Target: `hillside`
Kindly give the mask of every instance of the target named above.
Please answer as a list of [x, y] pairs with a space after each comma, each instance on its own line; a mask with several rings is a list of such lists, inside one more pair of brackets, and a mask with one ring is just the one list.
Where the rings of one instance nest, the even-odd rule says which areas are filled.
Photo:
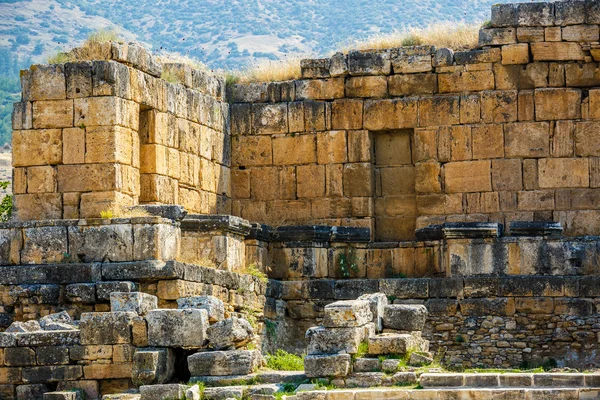
[[285, 58], [289, 55], [322, 55], [375, 34], [426, 26], [442, 21], [475, 23], [489, 18], [490, 6], [499, 0], [375, 0], [289, 0], [234, 0], [225, 2], [221, 0], [140, 0], [133, 2], [122, 0], [0, 0], [0, 144], [10, 138], [8, 110], [19, 92], [18, 70], [34, 62], [43, 62], [50, 54], [73, 47], [85, 39], [90, 32], [102, 28], [114, 28], [126, 39], [143, 42], [157, 52], [175, 52], [200, 59], [211, 68], [240, 69], [256, 60]]

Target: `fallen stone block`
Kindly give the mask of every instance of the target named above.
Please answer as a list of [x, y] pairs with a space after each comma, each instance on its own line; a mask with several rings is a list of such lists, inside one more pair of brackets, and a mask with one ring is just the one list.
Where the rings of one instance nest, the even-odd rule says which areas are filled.
[[200, 391], [200, 387], [197, 385], [193, 385], [186, 390], [185, 397], [186, 400], [202, 400], [202, 395]]
[[51, 391], [45, 384], [31, 384], [27, 385], [20, 385], [16, 387], [16, 400], [23, 400], [40, 399], [44, 397], [44, 393]]
[[259, 351], [253, 350], [232, 350], [230, 351], [220, 351], [202, 352], [194, 354], [188, 357], [188, 366], [191, 376], [216, 376], [239, 375], [247, 375], [253, 372], [261, 363], [261, 356]]
[[179, 384], [164, 384], [162, 385], [144, 385], [139, 388], [141, 396], [141, 400], [154, 400], [177, 399], [183, 399], [187, 390], [188, 386]]
[[381, 361], [377, 358], [356, 358], [353, 363], [353, 372], [377, 372], [381, 371]]
[[38, 321], [34, 320], [23, 322], [19, 322], [17, 321], [12, 323], [5, 331], [5, 333], [12, 333], [31, 332], [38, 331], [42, 330], [40, 325]]
[[241, 386], [235, 386], [233, 387], [224, 387], [206, 388], [203, 394], [205, 400], [215, 400], [236, 399], [240, 399], [244, 398], [245, 387]]
[[83, 391], [85, 394], [85, 399], [88, 400], [100, 399], [100, 385], [98, 381], [94, 380], [79, 380], [77, 381], [65, 381], [59, 382], [57, 387], [57, 391], [70, 391], [75, 389]]
[[174, 309], [157, 309], [151, 311], [146, 315], [146, 319], [148, 326], [148, 342], [149, 346], [164, 347], [174, 347], [197, 348], [203, 347], [207, 338], [206, 331], [209, 325], [207, 310], [188, 309], [184, 310]]
[[132, 375], [132, 380], [134, 384], [138, 386], [145, 385], [162, 384], [166, 383], [172, 378], [174, 371], [175, 357], [172, 349], [168, 348], [144, 348], [136, 350], [133, 356]]
[[366, 301], [350, 300], [345, 300], [332, 303], [324, 307], [324, 314], [323, 325], [326, 327], [351, 327], [362, 326], [370, 322], [373, 318], [370, 308], [370, 304]]
[[248, 321], [244, 319], [232, 317], [218, 322], [210, 326], [207, 330], [207, 334], [210, 347], [219, 350], [232, 349], [239, 348], [245, 345], [254, 338], [254, 330]]
[[417, 383], [418, 379], [416, 373], [412, 372], [398, 372], [393, 375], [391, 380], [393, 385], [412, 385]]
[[72, 391], [64, 391], [48, 392], [43, 395], [43, 400], [84, 400], [84, 395], [82, 391], [78, 390], [74, 390]]
[[394, 373], [398, 371], [399, 363], [400, 365], [400, 360], [398, 359], [387, 359], [382, 361], [382, 371], [389, 374], [390, 373]]
[[368, 301], [373, 318], [377, 332], [381, 332], [383, 329], [383, 318], [385, 306], [389, 304], [387, 296], [383, 293], [374, 293], [372, 294], [366, 294], [361, 296], [356, 300]]
[[384, 309], [384, 313], [383, 322], [384, 328], [406, 331], [420, 331], [423, 329], [428, 313], [426, 307], [422, 305], [387, 305]]
[[337, 328], [313, 327], [307, 330], [305, 337], [308, 341], [308, 345], [307, 354], [328, 354], [343, 353], [354, 354], [358, 353], [360, 344], [368, 337], [375, 333], [373, 324], [369, 324], [361, 327]]
[[372, 355], [392, 355], [390, 354], [401, 355], [405, 354], [410, 350], [417, 347], [416, 338], [409, 334], [382, 333], [368, 338], [368, 352]]
[[132, 312], [105, 312], [103, 313], [83, 313], [81, 317], [80, 328], [81, 326], [81, 343], [85, 345], [102, 344], [119, 344], [130, 343], [132, 339], [131, 328], [133, 319], [138, 316]]
[[337, 354], [333, 355], [307, 355], [304, 360], [305, 372], [308, 378], [327, 377], [345, 377], [350, 371], [351, 356], [348, 354]]
[[348, 376], [345, 381], [347, 387], [356, 388], [366, 388], [373, 387], [382, 386], [385, 378], [386, 378], [386, 374], [379, 372], [365, 372], [363, 373], [354, 373]]
[[224, 318], [224, 303], [219, 299], [213, 296], [198, 296], [194, 297], [188, 297], [177, 299], [178, 309], [186, 309], [190, 308], [197, 309], [205, 309], [208, 313], [209, 321], [212, 323], [220, 321]]
[[432, 363], [433, 362], [433, 358], [431, 354], [412, 352], [409, 361], [409, 365], [414, 366], [419, 366], [428, 365]]
[[110, 294], [111, 311], [125, 311], [134, 312], [139, 315], [145, 315], [150, 311], [158, 308], [158, 298], [155, 296], [141, 292], [114, 292]]

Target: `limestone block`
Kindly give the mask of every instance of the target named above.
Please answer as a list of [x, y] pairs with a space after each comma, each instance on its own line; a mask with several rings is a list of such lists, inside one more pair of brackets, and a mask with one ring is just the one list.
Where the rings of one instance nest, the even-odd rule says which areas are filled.
[[[419, 100], [419, 126], [424, 127], [430, 126], [451, 125], [455, 125], [459, 124], [460, 116], [459, 112], [460, 96], [437, 96], [435, 97], [424, 97]], [[393, 130], [397, 128], [389, 128]]]
[[279, 103], [275, 104], [252, 104], [253, 122], [253, 134], [270, 134], [287, 133], [288, 131], [287, 104], [283, 103]]
[[344, 78], [332, 78], [330, 79], [324, 79], [302, 80], [295, 81], [296, 100], [305, 100], [309, 99], [316, 100], [330, 100], [344, 97]]
[[67, 381], [59, 382], [57, 388], [58, 391], [70, 391], [76, 389], [83, 391], [85, 395], [85, 399], [93, 399], [100, 398], [100, 386], [97, 381], [89, 380], [80, 380], [78, 381]]
[[47, 331], [58, 330], [68, 330], [77, 329], [76, 325], [70, 316], [66, 311], [62, 311], [62, 312], [51, 314], [43, 317], [39, 319], [39, 324], [42, 329]]
[[470, 126], [451, 126], [449, 127], [440, 127], [438, 138], [438, 157], [440, 161], [457, 161], [470, 160], [472, 157], [472, 136]]
[[538, 166], [539, 184], [540, 188], [554, 188], [577, 187], [589, 187], [589, 160], [586, 158], [548, 158], [538, 160]]
[[178, 181], [166, 176], [153, 174], [142, 174], [140, 177], [141, 190], [139, 200], [141, 202], [156, 202], [166, 204], [178, 204]]
[[131, 377], [132, 369], [132, 365], [129, 361], [125, 363], [102, 364], [98, 363], [89, 365], [85, 365], [83, 368], [84, 376], [88, 379], [95, 379], [99, 380], [110, 379], [128, 379]]
[[5, 331], [7, 333], [14, 333], [31, 332], [38, 331], [42, 330], [40, 325], [38, 321], [34, 320], [23, 322], [16, 321], [11, 324]]
[[367, 326], [340, 328], [313, 327], [308, 329], [305, 336], [308, 342], [307, 354], [331, 354], [340, 353], [355, 354], [358, 352], [360, 344], [368, 337], [370, 333], [374, 333], [374, 325], [368, 325]]
[[53, 167], [47, 166], [41, 166], [37, 167], [29, 167], [27, 170], [27, 193], [48, 193], [55, 192], [57, 184], [56, 179], [56, 171]]
[[309, 355], [304, 358], [304, 366], [305, 372], [308, 378], [327, 377], [343, 377], [348, 375], [350, 371], [351, 358], [349, 354], [339, 354], [335, 355]]
[[544, 36], [544, 27], [517, 27], [517, 41], [521, 43], [526, 42], [526, 43], [537, 42], [543, 42], [545, 37]]
[[521, 64], [527, 64], [529, 61], [529, 45], [526, 43], [515, 44], [502, 46], [502, 65]]
[[381, 361], [377, 358], [356, 358], [353, 363], [353, 372], [375, 372], [381, 370]]
[[129, 261], [133, 261], [133, 237], [132, 226], [128, 224], [117, 224], [113, 225], [81, 226], [73, 226], [68, 228], [70, 251], [82, 261], [85, 262], [110, 261], [114, 262]]
[[12, 141], [13, 149], [13, 156], [12, 160], [13, 166], [53, 165], [61, 163], [62, 159], [62, 131], [59, 129], [45, 129], [41, 130], [29, 130], [13, 131], [13, 137]]
[[133, 247], [133, 260], [140, 260], [156, 259], [160, 260], [173, 260], [177, 258], [180, 253], [180, 238], [181, 234], [178, 226], [170, 224], [135, 224], [133, 227], [133, 236], [134, 240]]
[[486, 48], [488, 49], [475, 50], [471, 50], [455, 52], [454, 59], [457, 65], [465, 65], [474, 64], [491, 63], [500, 62], [501, 58], [501, 50], [498, 48]]
[[74, 128], [67, 128], [63, 129], [63, 135], [62, 139], [63, 149], [62, 148], [63, 156], [63, 163], [68, 164], [79, 164], [85, 162], [85, 154], [86, 150], [85, 145], [85, 129], [81, 129], [79, 126]]
[[584, 59], [584, 54], [579, 43], [571, 42], [536, 42], [530, 44], [532, 54], [534, 61], [568, 61], [572, 60], [577, 61]]
[[581, 91], [577, 89], [558, 89], [549, 88], [545, 89], [539, 89], [535, 90], [535, 110], [536, 120], [549, 120], [572, 119], [578, 119], [581, 115]]
[[600, 39], [599, 31], [599, 27], [596, 25], [570, 25], [562, 28], [562, 40], [569, 42], [596, 42]]
[[370, 305], [368, 301], [349, 300], [345, 301], [338, 301], [325, 306], [324, 311], [324, 316], [323, 325], [326, 327], [353, 327], [362, 326], [372, 321], [373, 317], [370, 310]]
[[392, 96], [402, 96], [420, 94], [432, 94], [437, 92], [438, 88], [438, 77], [436, 74], [428, 73], [423, 73], [419, 74], [401, 74], [389, 76], [388, 79], [389, 94]]
[[493, 123], [512, 122], [517, 120], [517, 91], [487, 91], [482, 93], [482, 98], [481, 109], [483, 122], [488, 123]]
[[[116, 126], [112, 127], [87, 127], [85, 131], [85, 138], [86, 142], [85, 151], [85, 163], [106, 163], [115, 162], [130, 165], [132, 164], [133, 150], [133, 135], [137, 134], [126, 128]], [[144, 151], [145, 146], [142, 146], [140, 156], [144, 166], [152, 160], [148, 159]]]
[[436, 67], [452, 66], [454, 58], [454, 50], [447, 48], [437, 48], [433, 56], [432, 65]]
[[175, 356], [173, 350], [169, 348], [142, 348], [136, 350], [133, 356], [132, 373], [132, 381], [137, 386], [163, 384], [169, 382], [173, 375], [174, 371]]
[[74, 126], [108, 126], [112, 126], [117, 125], [137, 131], [139, 128], [139, 104], [117, 97], [105, 96], [103, 97], [93, 97], [77, 99], [74, 100]]
[[512, 27], [507, 28], [501, 28], [479, 29], [479, 46], [494, 45], [503, 45], [515, 43], [517, 39], [517, 29]]
[[383, 317], [385, 306], [389, 305], [387, 296], [383, 293], [373, 293], [371, 294], [365, 294], [360, 296], [357, 300], [363, 300], [369, 302], [370, 308], [372, 314], [376, 329], [379, 332], [383, 330]]
[[104, 344], [122, 344], [131, 343], [131, 327], [132, 321], [137, 315], [132, 312], [105, 312], [101, 313], [83, 313], [81, 316], [80, 328], [81, 326], [81, 343], [85, 345]]
[[43, 396], [43, 400], [84, 400], [84, 395], [82, 391], [76, 390], [70, 391], [62, 391], [46, 392]]
[[120, 175], [121, 169], [118, 164], [78, 164], [76, 165], [62, 165], [58, 166], [58, 192], [65, 192], [106, 191], [120, 189], [121, 183]]
[[403, 98], [399, 99], [365, 100], [364, 111], [364, 128], [370, 130], [398, 129], [405, 128], [411, 128], [417, 126], [417, 100], [413, 98]]
[[67, 98], [90, 97], [92, 94], [92, 63], [88, 61], [84, 61], [82, 62], [66, 63], [65, 66], [66, 92]]
[[344, 76], [348, 74], [348, 63], [347, 56], [339, 52], [334, 54], [331, 58], [329, 72], [331, 76], [335, 77], [340, 76]]
[[[305, 165], [296, 167], [297, 179], [297, 198], [315, 198], [324, 197], [325, 193], [325, 166], [321, 165]], [[341, 134], [345, 133], [340, 131]]]
[[209, 320], [212, 324], [213, 323], [223, 320], [224, 316], [224, 302], [213, 296], [197, 296], [195, 297], [188, 297], [177, 299], [177, 304], [179, 309], [203, 309], [207, 311]]
[[177, 384], [155, 384], [153, 385], [145, 385], [140, 387], [140, 393], [141, 395], [140, 400], [152, 400], [175, 399], [180, 399], [185, 398], [188, 387], [187, 385]]
[[522, 169], [521, 160], [517, 159], [500, 159], [492, 161], [492, 186], [494, 191], [509, 191], [522, 190], [523, 186]]
[[548, 122], [524, 122], [520, 123], [513, 123], [504, 125], [505, 135], [505, 152], [507, 157], [515, 157], [532, 158], [549, 156], [550, 152], [550, 128]]
[[253, 350], [233, 350], [229, 351], [221, 351], [201, 352], [188, 356], [188, 366], [191, 376], [217, 376], [240, 375], [246, 375], [252, 373], [261, 363], [261, 356], [259, 351]]
[[16, 387], [16, 400], [20, 400], [39, 399], [43, 398], [45, 392], [50, 392], [50, 389], [44, 384], [30, 384], [28, 385], [20, 385]]
[[23, 230], [23, 247], [21, 251], [21, 262], [29, 264], [56, 263], [64, 260], [64, 256], [68, 251], [68, 241], [65, 227], [55, 227], [49, 226], [47, 227], [42, 227], [28, 228]]
[[364, 77], [351, 77], [346, 80], [345, 91], [347, 97], [376, 98], [386, 97], [388, 92], [387, 79], [385, 76], [368, 76]]
[[198, 385], [194, 385], [186, 390], [186, 392], [185, 396], [186, 400], [200, 400], [202, 399], [201, 395], [200, 388]]
[[473, 126], [471, 131], [472, 133], [472, 149], [473, 159], [500, 158], [504, 156], [504, 139], [503, 126], [499, 124], [491, 124], [487, 125], [481, 125]]
[[350, 51], [348, 54], [348, 70], [351, 75], [389, 75], [391, 71], [390, 51]]
[[96, 283], [96, 296], [99, 301], [110, 301], [110, 293], [115, 292], [130, 292], [136, 290], [136, 285], [132, 282], [122, 281], [124, 282], [115, 282], [100, 282]]
[[412, 352], [409, 361], [409, 365], [414, 366], [419, 366], [428, 365], [432, 363], [433, 363], [433, 359], [430, 353], [428, 354], [422, 354], [414, 352]]
[[219, 350], [237, 349], [244, 346], [254, 338], [254, 330], [248, 321], [242, 318], [231, 317], [215, 323], [207, 329], [207, 335], [210, 347]]
[[385, 306], [383, 320], [384, 328], [408, 331], [419, 331], [423, 329], [428, 313], [426, 308], [421, 305], [401, 305], [396, 304]]
[[20, 253], [22, 246], [22, 234], [20, 230], [16, 229], [4, 229], [0, 231], [0, 265], [14, 265], [20, 263]]
[[435, 48], [431, 46], [411, 46], [409, 47], [402, 47], [392, 50], [391, 55], [392, 66], [395, 74], [403, 74], [424, 72], [428, 72], [432, 70], [432, 54]]
[[64, 66], [62, 65], [33, 65], [29, 71], [30, 84], [29, 88], [29, 97], [25, 100], [55, 100], [66, 99], [66, 84]]
[[36, 356], [38, 365], [60, 365], [69, 364], [70, 361], [69, 356], [69, 351], [68, 347], [64, 346], [41, 346], [36, 348]]
[[273, 140], [273, 163], [276, 165], [292, 165], [313, 163], [317, 161], [316, 142], [316, 135], [312, 134], [305, 134], [301, 135], [280, 137], [275, 137]]
[[203, 346], [207, 338], [206, 331], [209, 325], [208, 320], [208, 314], [206, 310], [190, 309], [181, 310], [179, 309], [157, 309], [149, 312], [146, 316], [146, 320], [148, 324], [148, 344], [152, 346], [198, 348]]
[[415, 167], [415, 191], [418, 193], [441, 193], [441, 167], [439, 163], [432, 160], [426, 162], [418, 163]]
[[492, 191], [491, 180], [491, 162], [488, 160], [476, 161], [452, 162], [444, 165], [445, 177], [445, 186], [448, 193]]
[[60, 128], [73, 127], [73, 100], [52, 100], [50, 101], [37, 101], [33, 102], [33, 128], [37, 129]]
[[111, 310], [113, 312], [123, 311], [126, 312], [133, 312], [139, 315], [146, 315], [151, 310], [158, 308], [158, 297], [141, 292], [114, 292], [110, 294]]
[[64, 366], [43, 366], [24, 368], [22, 372], [22, 378], [24, 383], [42, 383], [55, 382], [67, 380], [75, 380], [79, 379], [83, 376], [82, 371], [82, 367], [78, 365], [66, 365]]
[[359, 99], [341, 99], [333, 101], [332, 105], [332, 129], [361, 129], [363, 125], [363, 101]]
[[344, 165], [343, 174], [343, 190], [345, 195], [349, 197], [372, 196], [374, 187], [373, 176], [373, 168], [371, 163], [351, 163]]
[[410, 334], [386, 333], [372, 336], [368, 338], [368, 351], [370, 355], [388, 355], [392, 354], [403, 355], [410, 351], [418, 351], [423, 347], [427, 346], [426, 341]]
[[491, 90], [494, 89], [494, 75], [492, 71], [482, 70], [484, 71], [470, 71], [458, 72], [450, 74], [438, 74], [439, 93], [451, 93], [471, 91]]

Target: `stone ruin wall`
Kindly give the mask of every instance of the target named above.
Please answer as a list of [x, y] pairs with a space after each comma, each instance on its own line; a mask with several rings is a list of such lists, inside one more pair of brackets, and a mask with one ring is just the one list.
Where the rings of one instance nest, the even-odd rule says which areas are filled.
[[422, 46], [379, 51], [353, 51], [328, 58], [302, 61], [302, 79], [291, 82], [228, 86], [231, 109], [233, 213], [248, 219], [277, 224], [314, 223], [371, 227], [376, 241], [413, 240], [415, 229], [446, 221], [489, 221], [507, 224], [515, 220], [560, 221], [570, 236], [597, 234], [600, 228], [598, 147], [600, 78], [597, 62], [600, 58], [597, 10], [583, 1], [494, 6], [490, 28], [481, 29], [479, 50], [458, 51]]
[[[456, 52], [424, 46], [378, 51], [355, 51], [325, 59], [302, 61], [302, 80], [225, 86], [224, 80], [179, 64], [161, 64], [136, 45], [103, 44], [106, 60], [34, 67], [23, 73], [23, 101], [16, 104], [13, 119], [15, 222], [0, 225], [0, 327], [67, 309], [72, 316], [109, 310], [107, 290], [139, 291], [156, 296], [160, 308], [174, 308], [178, 298], [210, 294], [224, 301], [227, 315], [255, 318], [264, 349], [304, 351], [306, 329], [321, 323], [325, 304], [381, 291], [396, 303], [423, 303], [430, 312], [423, 334], [451, 367], [514, 366], [552, 359], [581, 369], [595, 364], [599, 333], [598, 237], [580, 237], [600, 233], [600, 152], [598, 133], [600, 129], [599, 11], [589, 2], [560, 2], [493, 6], [491, 26], [480, 30], [480, 49]], [[85, 367], [96, 359], [66, 358], [62, 342], [30, 345], [24, 342], [8, 352], [28, 352], [32, 365], [0, 364], [0, 389], [13, 392], [35, 368], [39, 382], [62, 380], [52, 374], [56, 367], [39, 361], [38, 351], [57, 351], [74, 380], [92, 380], [111, 389], [130, 386], [131, 342], [112, 344], [113, 356], [103, 358], [107, 365], [125, 363], [120, 369]], [[516, 220], [561, 222], [566, 237], [502, 237], [500, 230], [488, 236], [415, 240], [415, 229], [452, 221], [509, 223]], [[137, 217], [128, 215], [123, 206], [182, 205], [191, 215]], [[243, 273], [251, 264], [270, 274], [268, 284]], [[347, 276], [340, 268], [340, 257], [351, 258], [356, 265]], [[180, 85], [160, 79], [163, 69], [179, 77]], [[109, 209], [113, 218], [96, 219]], [[351, 226], [347, 230], [325, 226]]]
[[[106, 42], [101, 48], [106, 60], [33, 67], [22, 74], [23, 101], [16, 104], [13, 116], [13, 191], [15, 195], [15, 211], [19, 220], [97, 218], [103, 210], [112, 210], [115, 216], [121, 215], [119, 208], [142, 204], [182, 204], [190, 211], [207, 214], [230, 213], [228, 105], [223, 101], [225, 86], [224, 80], [179, 64], [163, 65], [139, 46]], [[159, 78], [164, 70], [180, 78], [182, 84], [173, 84]]]

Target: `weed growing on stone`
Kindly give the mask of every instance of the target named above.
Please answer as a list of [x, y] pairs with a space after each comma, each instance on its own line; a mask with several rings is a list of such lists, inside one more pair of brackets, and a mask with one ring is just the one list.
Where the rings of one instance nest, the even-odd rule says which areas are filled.
[[344, 253], [340, 253], [338, 257], [338, 266], [341, 274], [345, 279], [351, 276], [352, 272], [358, 273], [359, 269], [358, 264], [358, 260], [355, 251], [353, 247], [349, 247]]
[[368, 342], [366, 341], [362, 341], [364, 342], [361, 342], [358, 348], [357, 353], [353, 355], [353, 359], [360, 358], [364, 357], [367, 353], [368, 355]]
[[[5, 194], [0, 203], [0, 221], [4, 222], [9, 220], [12, 215], [13, 199], [13, 194]], [[6, 192], [10, 184], [10, 181], [0, 181], [0, 189]]]
[[289, 353], [281, 349], [278, 349], [275, 354], [267, 354], [265, 357], [267, 363], [267, 367], [274, 370], [283, 371], [300, 371], [304, 370], [304, 355], [300, 356], [292, 353]]
[[114, 214], [112, 210], [102, 210], [100, 213], [100, 217], [104, 219], [110, 219], [114, 218]]
[[246, 267], [245, 271], [243, 271], [244, 274], [251, 275], [258, 278], [263, 282], [268, 282], [268, 276], [258, 268], [256, 264], [251, 264]]
[[277, 338], [276, 324], [275, 322], [268, 319], [265, 319], [265, 325], [267, 336], [268, 338], [272, 340], [276, 340]]
[[60, 64], [73, 61], [96, 60], [106, 59], [106, 47], [101, 45], [108, 42], [117, 42], [121, 40], [118, 35], [114, 30], [108, 29], [102, 29], [91, 33], [81, 47], [76, 48], [66, 53], [64, 52], [60, 52], [53, 55], [48, 58], [48, 64]]

